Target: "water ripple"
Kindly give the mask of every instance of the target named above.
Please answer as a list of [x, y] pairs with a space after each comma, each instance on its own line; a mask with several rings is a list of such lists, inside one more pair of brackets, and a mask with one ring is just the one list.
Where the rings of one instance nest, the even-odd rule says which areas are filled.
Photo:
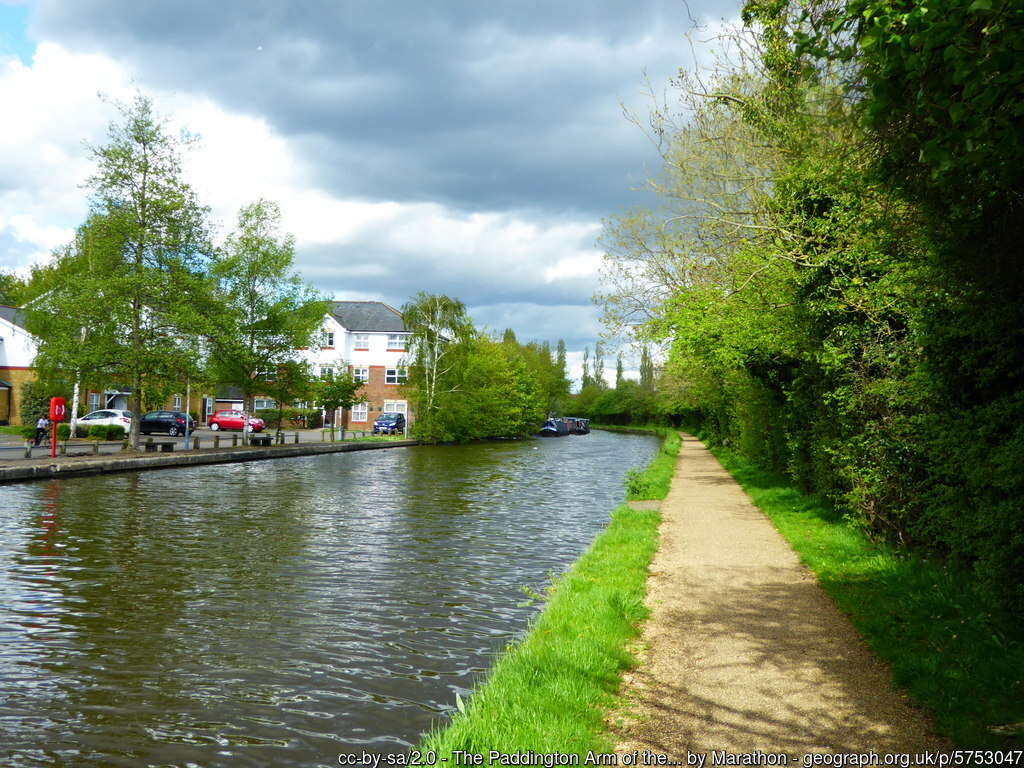
[[524, 631], [538, 607], [522, 607], [522, 587], [539, 589], [583, 552], [621, 498], [625, 468], [646, 464], [657, 445], [652, 438], [594, 433], [588, 437], [340, 454], [247, 464], [74, 479], [4, 487], [0, 542], [0, 687], [11, 693], [0, 703], [1, 755], [4, 766], [99, 765], [314, 766], [335, 764], [340, 751], [402, 752], [453, 707], [455, 693], [466, 693], [508, 641]]

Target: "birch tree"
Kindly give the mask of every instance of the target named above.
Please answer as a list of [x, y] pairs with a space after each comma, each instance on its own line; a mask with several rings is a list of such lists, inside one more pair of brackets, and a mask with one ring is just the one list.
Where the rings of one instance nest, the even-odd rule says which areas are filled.
[[419, 418], [428, 418], [437, 411], [440, 394], [450, 389], [446, 383], [448, 376], [455, 368], [458, 344], [472, 336], [474, 331], [471, 321], [462, 302], [444, 295], [421, 292], [402, 307], [401, 311], [406, 328], [411, 331], [409, 364], [411, 379], [419, 394], [420, 406]]

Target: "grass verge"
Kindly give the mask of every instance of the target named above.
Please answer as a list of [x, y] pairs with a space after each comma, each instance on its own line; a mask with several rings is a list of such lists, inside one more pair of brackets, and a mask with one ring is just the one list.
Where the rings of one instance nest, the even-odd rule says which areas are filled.
[[[657, 546], [658, 512], [636, 511], [624, 505], [613, 511], [610, 523], [581, 558], [548, 591], [547, 604], [523, 639], [508, 646], [467, 701], [458, 701], [459, 710], [446, 727], [426, 736], [419, 748], [453, 764], [452, 752], [459, 750], [486, 755], [492, 749], [504, 754], [525, 752], [570, 754], [609, 753], [613, 746], [604, 732], [604, 714], [618, 689], [622, 672], [636, 662], [625, 645], [638, 634], [638, 624], [648, 615], [644, 602], [648, 566]], [[664, 463], [664, 445], [652, 465]]]
[[879, 657], [890, 663], [895, 683], [909, 691], [914, 700], [933, 714], [937, 729], [963, 748], [1020, 749], [1024, 746], [1024, 733], [994, 735], [989, 728], [1024, 722], [1024, 629], [1019, 618], [987, 609], [974, 588], [970, 573], [917, 553], [875, 543], [847, 523], [820, 498], [800, 493], [787, 479], [759, 469], [727, 449], [715, 449], [715, 455], [787, 539], [833, 599], [845, 611]]
[[676, 460], [681, 444], [680, 432], [673, 428], [657, 426], [643, 427], [628, 427], [596, 425], [597, 429], [630, 433], [653, 433], [659, 435], [662, 441], [660, 450], [645, 469], [632, 468], [627, 471], [625, 481], [628, 500], [664, 499], [667, 494], [675, 469]]

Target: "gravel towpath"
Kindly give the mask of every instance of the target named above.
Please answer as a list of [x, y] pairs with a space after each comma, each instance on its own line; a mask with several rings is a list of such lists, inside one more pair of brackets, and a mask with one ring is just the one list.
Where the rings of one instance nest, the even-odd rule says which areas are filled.
[[647, 599], [653, 614], [644, 626], [642, 665], [627, 676], [624, 690], [631, 705], [627, 715], [618, 719], [619, 755], [647, 751], [665, 755], [678, 764], [713, 765], [712, 751], [766, 764], [764, 755], [787, 754], [789, 765], [801, 765], [814, 753], [912, 754], [951, 749], [948, 743], [934, 735], [926, 717], [891, 686], [890, 675], [776, 530], [699, 440], [685, 435], [670, 493], [661, 506], [663, 522], [659, 549], [652, 564]]

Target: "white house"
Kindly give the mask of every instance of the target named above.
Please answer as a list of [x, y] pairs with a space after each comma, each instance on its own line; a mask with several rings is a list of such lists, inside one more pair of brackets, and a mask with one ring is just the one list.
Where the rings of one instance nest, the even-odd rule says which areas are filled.
[[368, 401], [341, 415], [341, 424], [352, 429], [371, 428], [373, 420], [380, 412], [399, 412], [408, 415], [409, 409], [403, 385], [406, 380], [406, 372], [402, 365], [410, 335], [399, 311], [382, 302], [372, 301], [342, 301], [333, 303], [331, 310], [325, 318], [322, 342], [319, 349], [310, 351], [311, 361], [321, 376], [326, 375], [328, 369], [338, 370], [344, 364], [356, 380], [365, 382], [363, 391]]

